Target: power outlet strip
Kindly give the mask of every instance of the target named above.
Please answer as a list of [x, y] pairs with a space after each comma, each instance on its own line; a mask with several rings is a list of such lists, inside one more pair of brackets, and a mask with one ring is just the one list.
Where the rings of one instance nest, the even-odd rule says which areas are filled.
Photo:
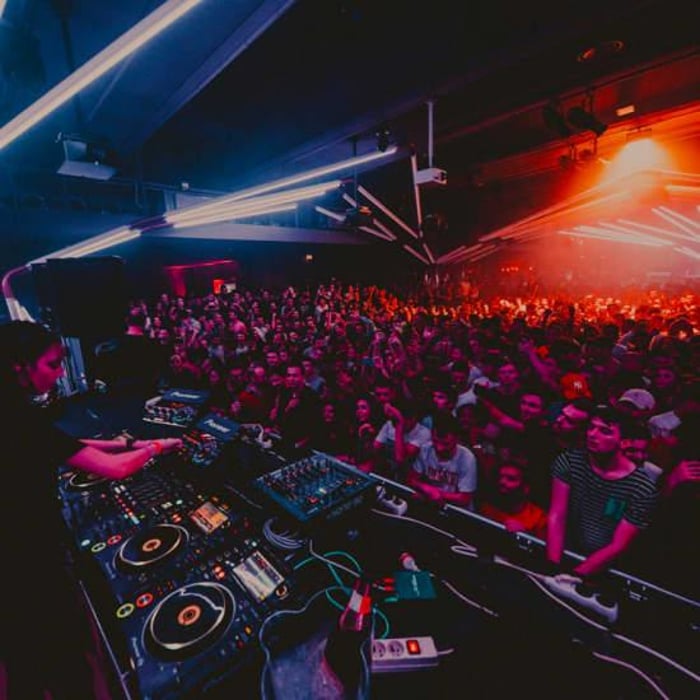
[[600, 597], [596, 591], [586, 589], [582, 581], [563, 576], [545, 577], [544, 582], [548, 589], [558, 596], [568, 600], [598, 615], [610, 624], [614, 624], [617, 620], [619, 611], [617, 602]]
[[372, 662], [371, 669], [372, 673], [381, 673], [410, 671], [435, 667], [439, 662], [439, 656], [432, 637], [428, 636], [417, 637], [374, 639], [372, 643]]
[[377, 505], [383, 510], [398, 515], [404, 515], [408, 509], [408, 505], [405, 499], [395, 495], [390, 497], [383, 487], [380, 487], [377, 494]]

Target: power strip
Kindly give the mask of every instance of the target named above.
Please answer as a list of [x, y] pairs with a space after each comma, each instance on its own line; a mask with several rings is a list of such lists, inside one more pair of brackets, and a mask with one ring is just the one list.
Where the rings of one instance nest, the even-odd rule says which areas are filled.
[[439, 656], [432, 637], [428, 636], [417, 637], [374, 639], [372, 643], [372, 664], [371, 669], [372, 673], [383, 673], [409, 671], [435, 667], [439, 662]]
[[389, 496], [383, 487], [379, 487], [377, 494], [377, 504], [382, 510], [399, 515], [404, 515], [408, 509], [408, 505], [406, 501], [398, 496]]
[[575, 603], [588, 610], [595, 613], [606, 620], [608, 624], [614, 624], [617, 620], [619, 611], [617, 602], [605, 599], [592, 589], [588, 589], [581, 580], [565, 575], [552, 577], [548, 576], [544, 578], [544, 585], [556, 595]]

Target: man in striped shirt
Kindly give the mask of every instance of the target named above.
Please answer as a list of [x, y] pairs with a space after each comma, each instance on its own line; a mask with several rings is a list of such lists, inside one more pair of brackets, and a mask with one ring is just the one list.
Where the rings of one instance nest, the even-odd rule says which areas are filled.
[[574, 574], [584, 577], [593, 576], [606, 570], [627, 550], [640, 531], [649, 525], [657, 494], [655, 482], [623, 454], [622, 441], [627, 432], [628, 418], [608, 406], [599, 406], [592, 413], [586, 435], [586, 448], [565, 451], [556, 458], [552, 466], [552, 491], [547, 534], [547, 558], [554, 563], [559, 564], [565, 547], [587, 557], [574, 568]]

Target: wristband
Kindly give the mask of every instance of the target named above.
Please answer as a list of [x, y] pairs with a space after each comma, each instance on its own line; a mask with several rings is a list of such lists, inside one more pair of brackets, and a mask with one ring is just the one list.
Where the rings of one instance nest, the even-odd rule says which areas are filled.
[[136, 438], [130, 435], [126, 435], [125, 437], [126, 441], [125, 445], [127, 450], [128, 449], [134, 449], [136, 440]]
[[152, 447], [153, 452], [153, 456], [155, 456], [159, 455], [163, 451], [163, 447], [161, 443], [158, 441], [154, 441], [149, 443], [149, 449], [151, 449]]

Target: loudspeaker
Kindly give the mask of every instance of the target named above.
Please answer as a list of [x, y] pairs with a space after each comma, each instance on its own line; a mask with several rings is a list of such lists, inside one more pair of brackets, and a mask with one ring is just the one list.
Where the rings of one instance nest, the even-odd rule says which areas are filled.
[[128, 308], [128, 296], [124, 260], [116, 255], [107, 257], [50, 259], [43, 265], [32, 266], [32, 270], [37, 297], [44, 321], [62, 336], [93, 340], [101, 340], [121, 335], [125, 332], [125, 320]]

